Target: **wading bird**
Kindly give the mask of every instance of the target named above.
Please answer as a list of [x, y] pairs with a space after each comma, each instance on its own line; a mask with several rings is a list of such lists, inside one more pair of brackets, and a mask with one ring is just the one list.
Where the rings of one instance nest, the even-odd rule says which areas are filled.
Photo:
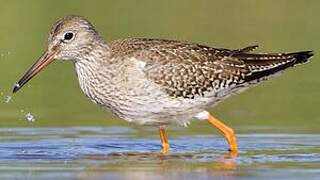
[[236, 155], [238, 151], [236, 137], [233, 130], [210, 114], [207, 109], [228, 97], [268, 78], [290, 67], [307, 62], [309, 58], [313, 55], [312, 51], [307, 51], [271, 54], [267, 53], [251, 53], [258, 46], [252, 46], [241, 49], [233, 50], [206, 46], [193, 43], [170, 40], [156, 39], [144, 39], [134, 38], [118, 40], [106, 43], [88, 20], [79, 16], [66, 16], [53, 25], [49, 36], [47, 49], [44, 53], [15, 85], [13, 92], [16, 92], [32, 78], [55, 59], [70, 60], [74, 65], [81, 89], [88, 98], [105, 109], [109, 110], [119, 117], [127, 121], [143, 125], [153, 125], [159, 127], [163, 153], [167, 153], [169, 149], [169, 144], [165, 129], [166, 125], [173, 124], [187, 126], [191, 119], [207, 120], [222, 133], [229, 145], [229, 150]]

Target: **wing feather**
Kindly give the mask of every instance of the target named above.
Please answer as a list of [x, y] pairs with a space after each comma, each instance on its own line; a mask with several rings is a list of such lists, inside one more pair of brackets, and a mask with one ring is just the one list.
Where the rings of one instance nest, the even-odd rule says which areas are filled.
[[292, 53], [270, 54], [254, 54], [250, 52], [254, 50], [259, 46], [251, 46], [236, 50], [225, 49], [221, 48], [214, 48], [202, 45], [192, 43], [168, 40], [150, 39], [126, 39], [112, 42], [110, 45], [113, 57], [122, 57], [139, 59], [145, 63], [144, 71], [147, 77], [159, 85], [171, 96], [178, 97], [193, 98], [198, 95], [204, 96], [206, 92], [218, 92], [229, 87], [233, 88], [237, 86], [243, 87], [243, 84], [253, 81], [257, 82], [262, 79], [294, 65], [306, 62], [308, 58], [313, 55], [311, 51]]

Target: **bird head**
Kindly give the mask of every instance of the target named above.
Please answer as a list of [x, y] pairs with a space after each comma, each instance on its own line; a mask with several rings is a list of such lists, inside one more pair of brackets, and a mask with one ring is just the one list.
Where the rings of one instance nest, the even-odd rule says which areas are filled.
[[71, 15], [63, 18], [56, 22], [52, 28], [49, 35], [47, 48], [40, 58], [36, 61], [22, 77], [15, 85], [13, 91], [15, 93], [20, 89], [30, 80], [43, 69], [56, 59], [77, 61], [81, 60], [81, 57], [91, 52], [94, 44], [102, 40], [90, 22], [84, 18], [80, 16]]

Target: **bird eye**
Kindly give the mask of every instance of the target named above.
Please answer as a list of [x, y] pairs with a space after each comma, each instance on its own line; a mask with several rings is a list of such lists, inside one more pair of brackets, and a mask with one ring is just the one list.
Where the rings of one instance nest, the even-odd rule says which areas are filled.
[[64, 40], [68, 40], [67, 41], [71, 40], [74, 36], [74, 34], [72, 32], [68, 32], [64, 34]]

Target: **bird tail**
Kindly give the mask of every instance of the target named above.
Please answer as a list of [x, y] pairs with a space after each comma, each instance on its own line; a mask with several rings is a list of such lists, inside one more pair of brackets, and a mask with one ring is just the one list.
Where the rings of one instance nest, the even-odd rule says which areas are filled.
[[258, 82], [262, 80], [268, 79], [271, 75], [275, 75], [290, 67], [292, 67], [301, 64], [307, 63], [312, 56], [313, 56], [313, 52], [311, 51], [303, 51], [299, 52], [288, 53], [274, 54], [252, 54], [248, 53], [244, 55], [244, 54], [241, 55], [243, 56], [238, 58], [242, 59], [247, 64], [250, 69], [251, 73], [247, 76], [245, 81], [248, 82], [254, 82], [254, 83]]

